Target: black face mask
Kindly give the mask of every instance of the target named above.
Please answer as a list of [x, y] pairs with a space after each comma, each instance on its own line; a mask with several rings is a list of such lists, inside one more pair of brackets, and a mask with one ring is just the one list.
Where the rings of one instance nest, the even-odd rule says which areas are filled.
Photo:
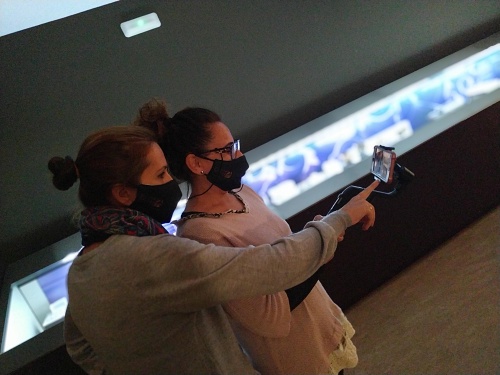
[[242, 178], [245, 174], [249, 167], [249, 165], [244, 155], [239, 157], [239, 158], [227, 161], [218, 159], [207, 159], [213, 161], [213, 165], [208, 174], [207, 175], [207, 180], [219, 188], [225, 191], [229, 191], [240, 187]]
[[139, 211], [151, 217], [161, 223], [166, 223], [170, 221], [179, 201], [182, 197], [182, 193], [177, 183], [173, 180], [161, 185], [138, 185], [136, 198], [129, 208]]

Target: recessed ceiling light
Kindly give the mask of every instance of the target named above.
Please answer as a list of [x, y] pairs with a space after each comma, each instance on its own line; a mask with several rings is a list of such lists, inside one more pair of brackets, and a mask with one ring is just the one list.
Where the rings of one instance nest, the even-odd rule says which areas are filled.
[[160, 27], [161, 23], [156, 13], [151, 13], [122, 23], [121, 23], [120, 27], [126, 37], [131, 37], [144, 32]]

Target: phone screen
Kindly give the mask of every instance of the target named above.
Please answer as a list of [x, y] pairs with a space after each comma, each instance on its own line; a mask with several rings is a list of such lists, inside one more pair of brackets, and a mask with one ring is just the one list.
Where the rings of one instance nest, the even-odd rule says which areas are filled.
[[381, 146], [375, 146], [372, 159], [371, 172], [377, 178], [386, 183], [391, 183], [396, 159], [396, 153], [390, 149], [385, 148]]

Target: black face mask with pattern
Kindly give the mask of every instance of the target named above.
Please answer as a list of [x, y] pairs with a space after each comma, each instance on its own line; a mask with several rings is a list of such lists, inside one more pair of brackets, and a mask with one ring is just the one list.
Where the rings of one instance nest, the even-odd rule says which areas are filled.
[[139, 211], [151, 217], [161, 223], [166, 223], [170, 221], [179, 201], [182, 197], [182, 193], [176, 181], [173, 180], [161, 185], [138, 185], [136, 198], [129, 208]]
[[209, 172], [206, 176], [208, 181], [222, 190], [229, 191], [241, 187], [241, 179], [245, 174], [249, 167], [246, 157], [243, 155], [238, 158], [230, 160], [210, 159], [205, 159], [213, 161], [213, 165]]

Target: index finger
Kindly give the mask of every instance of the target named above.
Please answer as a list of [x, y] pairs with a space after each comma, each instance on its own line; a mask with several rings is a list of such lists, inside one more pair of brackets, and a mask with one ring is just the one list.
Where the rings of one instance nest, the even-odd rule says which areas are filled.
[[368, 197], [375, 189], [380, 183], [380, 181], [379, 180], [375, 180], [367, 187], [361, 192], [357, 195], [359, 196], [363, 199], [367, 199]]

